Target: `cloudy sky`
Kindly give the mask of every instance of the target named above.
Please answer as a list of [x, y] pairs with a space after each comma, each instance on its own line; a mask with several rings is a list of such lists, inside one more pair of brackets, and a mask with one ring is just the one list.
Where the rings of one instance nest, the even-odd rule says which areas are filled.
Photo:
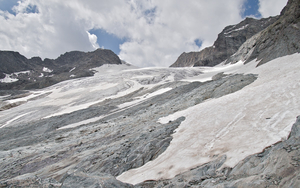
[[112, 49], [122, 59], [132, 64], [143, 67], [148, 66], [168, 66], [175, 62], [179, 55], [183, 52], [197, 51], [213, 44], [217, 37], [224, 27], [228, 25], [236, 24], [248, 16], [259, 18], [278, 15], [288, 0], [187, 0], [62, 0], [0, 0], [0, 50], [8, 50], [17, 51], [29, 58], [36, 56], [44, 58], [55, 58], [68, 51], [78, 50], [87, 52], [100, 48]]

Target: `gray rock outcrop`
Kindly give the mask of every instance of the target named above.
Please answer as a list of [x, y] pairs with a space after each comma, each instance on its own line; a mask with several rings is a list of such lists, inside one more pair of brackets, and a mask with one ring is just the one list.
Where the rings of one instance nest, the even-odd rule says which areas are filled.
[[55, 59], [56, 60], [48, 59], [43, 60], [39, 57], [35, 57], [28, 59], [22, 55], [17, 52], [7, 51], [0, 51], [0, 79], [5, 77], [7, 74], [11, 74], [11, 77], [19, 80], [10, 83], [0, 82], [0, 90], [27, 89], [38, 89], [46, 87], [65, 80], [82, 77], [91, 76], [95, 73], [90, 69], [102, 66], [104, 64], [122, 64], [122, 63], [118, 56], [109, 50], [102, 49], [98, 49], [95, 51], [86, 53], [77, 51], [68, 52]]
[[219, 34], [217, 39], [214, 43], [212, 47], [206, 48], [199, 52], [194, 52], [184, 53], [180, 55], [175, 63], [169, 67], [180, 67], [203, 66], [214, 66], [222, 62], [234, 54], [245, 41], [275, 22], [278, 18], [278, 16], [276, 17], [265, 18], [258, 20], [251, 18], [247, 18], [238, 24], [225, 27], [223, 31]]
[[248, 62], [254, 59], [260, 61], [259, 65], [263, 64], [267, 62], [276, 58], [300, 52], [300, 2], [299, 0], [289, 0], [285, 8], [281, 12], [280, 17], [277, 21], [261, 32], [261, 33], [255, 45], [254, 44], [254, 49], [247, 61]]
[[297, 1], [289, 1], [286, 7], [282, 11], [278, 20], [273, 24], [264, 30], [260, 32], [245, 42], [239, 49], [236, 53], [226, 60], [226, 63], [234, 63], [240, 60], [245, 61], [245, 63], [249, 62], [255, 59], [259, 62], [258, 66], [276, 58], [300, 52], [300, 47], [299, 43], [300, 39], [300, 2], [296, 0]]

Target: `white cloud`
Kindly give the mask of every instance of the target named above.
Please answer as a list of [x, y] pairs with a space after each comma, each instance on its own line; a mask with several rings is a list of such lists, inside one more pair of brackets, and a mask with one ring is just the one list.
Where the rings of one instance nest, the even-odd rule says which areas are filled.
[[[219, 1], [215, 0], [211, 1], [200, 0], [196, 1], [192, 0], [180, 1], [172, 1], [168, 0], [164, 1], [154, 0], [146, 6], [149, 9], [156, 7], [155, 18], [151, 14], [153, 22], [149, 24], [147, 16], [140, 14], [138, 21], [131, 30], [133, 40], [122, 45], [121, 50], [120, 57], [128, 61], [137, 65], [142, 66], [145, 64], [152, 66], [168, 66], [176, 61], [177, 57], [183, 52], [194, 51], [198, 51], [199, 47], [193, 42], [197, 39], [203, 40], [203, 44], [207, 46], [212, 45], [218, 34], [226, 25], [236, 23], [241, 20], [239, 7], [240, 8], [243, 2], [238, 0], [231, 1], [230, 6], [224, 1]], [[144, 6], [135, 6], [139, 8]]]
[[[130, 63], [140, 66], [168, 66], [175, 62], [178, 56], [183, 52], [198, 51], [199, 47], [193, 42], [197, 39], [201, 40], [203, 44], [202, 48], [213, 44], [221, 30], [226, 26], [230, 24], [235, 24], [242, 20], [240, 13], [242, 6], [244, 0], [232, 0], [229, 2], [221, 0], [187, 0], [183, 1], [179, 0], [149, 0], [145, 1], [131, 0], [112, 0], [108, 1], [100, 0], [66, 0], [62, 1], [56, 0], [50, 0], [46, 1], [38, 0], [22, 0], [14, 10], [18, 10], [16, 16], [5, 12], [0, 12], [0, 50], [13, 50], [18, 51], [28, 57], [37, 56], [55, 58], [64, 52], [73, 50], [90, 51], [98, 47], [95, 36], [86, 32], [92, 29], [102, 29], [109, 33], [128, 40], [120, 46], [121, 51], [119, 56], [124, 60]], [[25, 9], [29, 6], [27, 5], [36, 5], [38, 9], [38, 13], [26, 13]]]
[[94, 48], [96, 49], [100, 47], [99, 46], [97, 42], [97, 36], [94, 34], [90, 34], [87, 30], [87, 32], [89, 39], [89, 40], [93, 47]]
[[279, 15], [284, 6], [287, 4], [288, 0], [259, 0], [259, 12], [261, 13], [262, 17], [266, 17]]

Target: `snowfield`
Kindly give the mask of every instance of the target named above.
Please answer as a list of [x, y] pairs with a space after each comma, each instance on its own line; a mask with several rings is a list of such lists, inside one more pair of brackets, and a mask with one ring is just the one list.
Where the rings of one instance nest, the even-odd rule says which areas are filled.
[[[166, 150], [155, 159], [138, 168], [129, 170], [116, 178], [127, 183], [136, 184], [148, 180], [168, 179], [193, 168], [213, 160], [223, 155], [227, 156], [224, 166], [232, 167], [249, 155], [261, 152], [264, 148], [287, 138], [295, 119], [300, 113], [300, 100], [298, 96], [300, 92], [300, 53], [273, 60], [263, 65], [256, 67], [259, 62], [255, 61], [245, 64], [241, 61], [234, 64], [221, 64], [215, 67], [179, 68], [141, 68], [125, 65], [104, 65], [93, 70], [97, 73], [92, 77], [82, 78], [65, 81], [44, 89], [31, 91], [17, 98], [6, 99], [10, 96], [0, 97], [0, 106], [11, 106], [11, 108], [0, 111], [0, 130], [21, 125], [31, 122], [50, 119], [92, 107], [102, 102], [120, 98], [120, 103], [106, 113], [84, 118], [72, 119], [62, 126], [55, 127], [54, 132], [67, 131], [91, 123], [96, 123], [103, 118], [123, 111], [141, 104], [147, 100], [166, 94], [177, 86], [171, 84], [178, 81], [187, 82], [199, 81], [203, 82], [211, 80], [217, 73], [232, 74], [258, 74], [257, 80], [238, 91], [222, 97], [210, 99], [181, 111], [175, 111], [158, 120], [160, 127], [183, 116], [186, 118], [174, 132], [172, 141]], [[135, 97], [124, 99], [124, 96], [137, 92]], [[52, 71], [45, 68], [44, 72]]]
[[[105, 100], [121, 97], [138, 90], [142, 88], [146, 89], [150, 89], [156, 86], [173, 81], [196, 76], [203, 73], [200, 68], [171, 69], [167, 68], [138, 68], [133, 66], [123, 65], [104, 65], [100, 67], [93, 69], [96, 73], [93, 77], [83, 78], [65, 81], [41, 90], [32, 91], [24, 97], [4, 101], [3, 104], [19, 104], [21, 101], [22, 105], [14, 108], [0, 112], [0, 128], [6, 126], [27, 122], [33, 120], [33, 115], [36, 111], [40, 112], [34, 115], [34, 119], [44, 119], [65, 114], [84, 109], [97, 104]], [[138, 103], [169, 90], [169, 88], [150, 93], [146, 96], [143, 96], [139, 99], [135, 99], [131, 102], [119, 106], [121, 109]], [[82, 124], [76, 123], [77, 127]], [[27, 115], [31, 119], [26, 119]], [[89, 120], [83, 122], [84, 125]], [[24, 113], [28, 114], [23, 116]], [[70, 125], [72, 128], [74, 125]]]

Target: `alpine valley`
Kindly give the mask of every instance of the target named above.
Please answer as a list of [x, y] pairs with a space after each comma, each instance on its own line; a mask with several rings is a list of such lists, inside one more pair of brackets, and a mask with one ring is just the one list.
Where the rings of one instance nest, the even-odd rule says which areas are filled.
[[289, 0], [279, 16], [260, 19], [247, 18], [240, 23], [226, 27], [218, 36], [214, 45], [199, 52], [184, 53], [168, 68], [139, 68], [124, 62], [110, 50], [99, 49], [93, 52], [68, 52], [55, 59], [27, 58], [17, 52], [7, 51], [0, 51], [0, 187], [126, 187], [130, 188], [175, 187], [216, 187], [220, 188], [237, 187], [300, 187], [300, 96], [300, 7], [300, 0]]

